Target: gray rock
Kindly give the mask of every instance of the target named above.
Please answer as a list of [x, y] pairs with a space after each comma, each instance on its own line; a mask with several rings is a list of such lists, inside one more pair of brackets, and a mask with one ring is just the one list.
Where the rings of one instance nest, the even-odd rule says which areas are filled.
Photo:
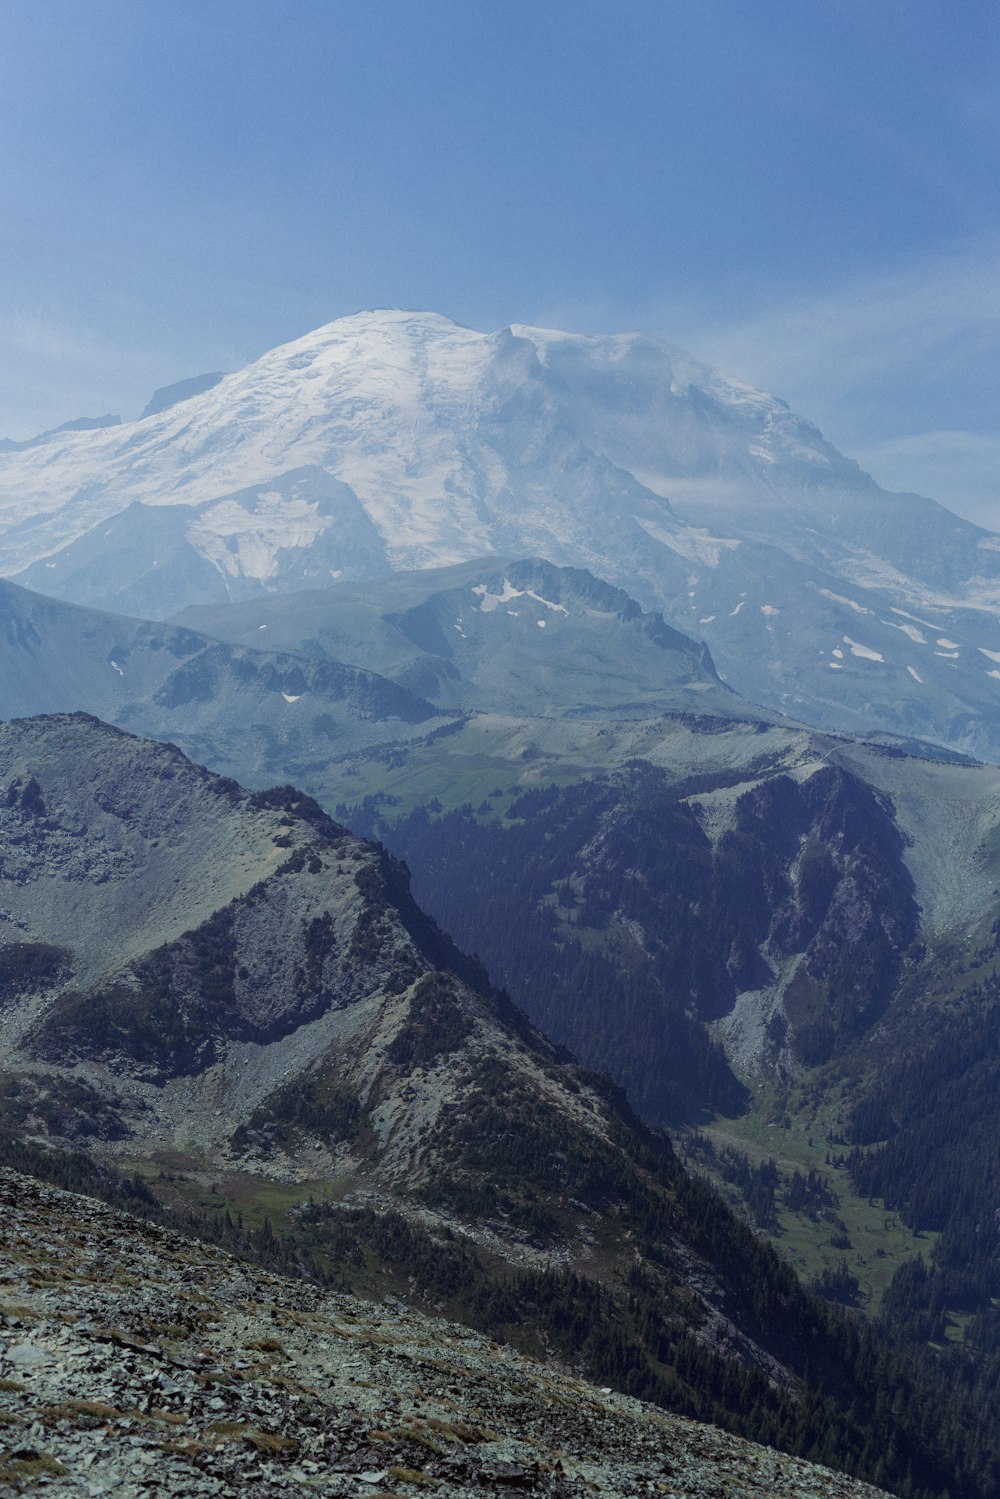
[[6, 1359], [16, 1367], [28, 1370], [48, 1365], [54, 1362], [52, 1354], [47, 1350], [31, 1343], [12, 1345], [5, 1355]]

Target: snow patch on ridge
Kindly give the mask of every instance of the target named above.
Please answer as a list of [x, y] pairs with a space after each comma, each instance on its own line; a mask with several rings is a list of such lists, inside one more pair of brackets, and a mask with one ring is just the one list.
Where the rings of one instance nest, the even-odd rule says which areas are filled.
[[891, 621], [886, 621], [890, 626], [899, 630], [915, 643], [925, 645], [928, 643], [925, 636], [916, 626], [908, 624], [897, 624]]
[[522, 590], [515, 589], [505, 576], [503, 583], [503, 591], [499, 594], [491, 594], [486, 584], [475, 585], [470, 591], [480, 598], [480, 611], [486, 613], [492, 613], [499, 607], [519, 598], [528, 597], [552, 611], [568, 615], [569, 611], [564, 605], [548, 600], [530, 589]]
[[828, 589], [822, 587], [817, 590], [822, 597], [834, 602], [845, 605], [857, 613], [862, 615], [871, 614], [872, 611], [849, 598], [838, 594]]
[[883, 655], [876, 651], [853, 640], [845, 635], [843, 639], [850, 649], [852, 655], [858, 658], [882, 663], [886, 660]]
[[901, 617], [915, 622], [916, 624], [924, 626], [927, 630], [932, 630], [936, 627], [927, 621], [900, 608], [892, 606], [891, 611]]

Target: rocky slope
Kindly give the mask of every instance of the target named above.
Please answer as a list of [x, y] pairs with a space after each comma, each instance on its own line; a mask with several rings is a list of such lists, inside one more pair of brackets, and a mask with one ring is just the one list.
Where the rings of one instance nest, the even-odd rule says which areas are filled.
[[358, 1301], [280, 1279], [194, 1241], [0, 1169], [0, 1485], [11, 1494], [41, 1489], [54, 1495], [189, 1496], [356, 1495], [416, 1495], [432, 1489], [448, 1499], [522, 1491], [553, 1496], [664, 1494], [680, 1499], [874, 1499], [883, 1491], [586, 1384], [553, 1365], [533, 1362], [473, 1332], [393, 1306]]
[[708, 1047], [706, 1026], [725, 1039], [731, 1062], [746, 1081], [785, 1079], [846, 1052], [873, 1029], [890, 1005], [922, 927], [902, 834], [888, 801], [842, 762], [825, 762], [815, 751], [792, 768], [758, 758], [744, 780], [703, 770], [696, 790], [677, 768], [628, 763], [607, 775], [524, 793], [507, 804], [431, 815], [421, 809], [394, 822], [392, 807], [357, 824], [385, 840], [416, 869], [419, 898], [475, 950], [546, 1031], [571, 1046], [586, 1062], [609, 1069], [646, 1117], [660, 1123], [704, 1117], [713, 1106], [732, 1113], [741, 1095], [719, 1052]]
[[[645, 1211], [664, 1211], [680, 1179], [668, 1152], [648, 1176], [637, 1164], [646, 1148], [604, 1085], [575, 1071], [411, 902], [406, 869], [354, 837], [291, 789], [253, 795], [194, 766], [172, 747], [135, 739], [91, 719], [72, 715], [13, 722], [0, 728], [0, 801], [3, 1111], [8, 1126], [38, 1131], [59, 1143], [82, 1142], [102, 1156], [156, 1160], [168, 1148], [186, 1155], [190, 1169], [247, 1170], [292, 1181], [338, 1177], [364, 1203], [372, 1192], [414, 1206], [441, 1225], [466, 1218], [492, 1253], [529, 1265], [556, 1249], [566, 1264], [593, 1261], [593, 1219], [628, 1179]], [[494, 1159], [493, 1130], [506, 1144]]]
[[996, 726], [1000, 541], [925, 499], [887, 494], [780, 401], [706, 368], [665, 343], [637, 334], [587, 338], [518, 326], [485, 336], [432, 314], [381, 312], [346, 318], [277, 350], [175, 406], [116, 428], [56, 433], [22, 451], [0, 453], [0, 571], [58, 597], [146, 615], [414, 567], [438, 566], [482, 555], [543, 555], [560, 564], [587, 567], [708, 642], [724, 677], [758, 701], [826, 725], [917, 734], [991, 756], [1000, 752]]

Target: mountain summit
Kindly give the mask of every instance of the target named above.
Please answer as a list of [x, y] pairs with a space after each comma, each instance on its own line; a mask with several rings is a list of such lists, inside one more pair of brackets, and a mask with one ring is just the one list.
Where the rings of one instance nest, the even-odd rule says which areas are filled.
[[[775, 463], [856, 483], [863, 475], [780, 402], [721, 377], [664, 343], [640, 334], [599, 337], [572, 336], [518, 325], [487, 336], [437, 315], [382, 310], [343, 318], [275, 350], [199, 394], [87, 443], [76, 432], [53, 434], [42, 453], [6, 462], [0, 490], [4, 528], [27, 519], [29, 534], [7, 542], [3, 560], [11, 572], [119, 512], [125, 499], [151, 505], [217, 502], [291, 472], [319, 467], [349, 486], [377, 529], [390, 567], [444, 564], [503, 550], [499, 530], [518, 521], [551, 538], [559, 500], [569, 501], [571, 534], [580, 532], [588, 483], [611, 499], [614, 484], [635, 503], [656, 497], [648, 522], [671, 515], [662, 490], [699, 475], [753, 481], [771, 496]], [[234, 547], [236, 565], [222, 570], [267, 584], [277, 552], [312, 543], [334, 523], [291, 495], [268, 497], [270, 545]], [[190, 531], [194, 547], [222, 565], [221, 546], [244, 529], [231, 504], [208, 511]], [[31, 524], [43, 489], [51, 515], [41, 530]]]
[[487, 556], [534, 556], [590, 570], [707, 641], [724, 677], [761, 702], [822, 724], [916, 735], [989, 756], [1000, 752], [996, 712], [1000, 656], [1000, 539], [920, 497], [889, 494], [780, 400], [720, 374], [648, 334], [583, 336], [518, 325], [485, 335], [428, 312], [377, 311], [343, 318], [266, 354], [254, 363], [175, 405], [116, 428], [56, 433], [36, 447], [0, 454], [0, 573], [66, 600], [161, 617], [193, 604], [210, 604]]

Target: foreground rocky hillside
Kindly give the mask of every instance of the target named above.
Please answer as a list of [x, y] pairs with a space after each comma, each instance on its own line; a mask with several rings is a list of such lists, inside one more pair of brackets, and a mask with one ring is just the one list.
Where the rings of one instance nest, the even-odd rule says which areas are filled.
[[315, 1494], [380, 1499], [433, 1492], [449, 1499], [522, 1492], [572, 1498], [658, 1494], [698, 1499], [875, 1499], [880, 1490], [587, 1384], [553, 1364], [536, 1363], [471, 1331], [391, 1305], [364, 1302], [277, 1277], [180, 1235], [0, 1169], [0, 1487], [8, 1494], [38, 1491], [87, 1499], [113, 1491], [124, 1499], [152, 1493], [188, 1499]]

